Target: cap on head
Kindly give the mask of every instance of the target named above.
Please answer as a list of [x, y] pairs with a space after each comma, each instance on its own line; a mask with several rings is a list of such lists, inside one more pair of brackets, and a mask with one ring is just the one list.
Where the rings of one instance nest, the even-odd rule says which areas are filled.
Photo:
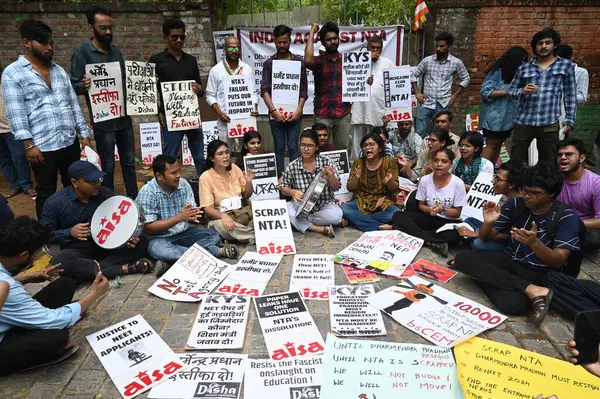
[[74, 162], [69, 166], [68, 171], [69, 178], [76, 179], [82, 178], [87, 181], [91, 182], [100, 181], [105, 175], [105, 173], [99, 170], [96, 166], [89, 162], [80, 160]]

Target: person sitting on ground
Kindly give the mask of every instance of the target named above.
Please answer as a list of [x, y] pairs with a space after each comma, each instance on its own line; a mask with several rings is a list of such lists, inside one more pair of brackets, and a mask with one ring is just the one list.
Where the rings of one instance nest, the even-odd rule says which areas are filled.
[[[423, 139], [413, 131], [413, 120], [405, 120], [397, 122], [397, 128], [395, 129], [388, 130], [389, 136], [389, 141], [392, 147], [392, 151], [397, 160], [400, 169], [399, 174], [404, 177], [410, 177], [412, 174], [412, 169], [416, 165]], [[387, 117], [384, 117], [385, 128], [388, 129], [388, 122]]]
[[600, 248], [600, 176], [584, 168], [587, 157], [587, 152], [583, 140], [571, 138], [560, 142], [558, 146], [557, 159], [558, 165], [563, 177], [563, 183], [562, 190], [557, 199], [573, 208], [585, 226], [585, 239], [583, 243], [583, 250], [595, 250]]
[[339, 150], [334, 144], [329, 143], [329, 131], [327, 127], [324, 123], [318, 122], [312, 125], [312, 130], [316, 132], [319, 140], [319, 153]]
[[398, 212], [393, 216], [394, 229], [399, 230], [424, 240], [426, 245], [430, 246], [433, 251], [447, 258], [448, 254], [448, 243], [460, 241], [460, 236], [456, 230], [448, 230], [437, 233], [438, 229], [446, 224], [459, 222], [462, 209], [466, 204], [466, 192], [462, 181], [450, 172], [454, 158], [454, 154], [449, 148], [442, 148], [434, 153], [433, 172], [421, 178], [417, 189], [416, 198], [418, 202], [418, 211]]
[[9, 290], [10, 292], [10, 287], [7, 282], [3, 281], [0, 281], [0, 310], [1, 310], [8, 296]]
[[[443, 130], [447, 131], [449, 136], [454, 143], [448, 146], [454, 153], [456, 158], [460, 157], [460, 151], [458, 147], [459, 140], [459, 136], [455, 134], [451, 131], [451, 127], [453, 118], [452, 112], [446, 110], [442, 110], [436, 114], [434, 121], [435, 121], [435, 126], [433, 130]], [[421, 151], [425, 151], [428, 150], [428, 142], [426, 138], [424, 138], [421, 147]]]
[[[597, 377], [600, 377], [600, 357], [596, 362], [582, 365], [583, 368], [591, 374]], [[575, 349], [577, 344], [575, 340], [569, 340], [567, 350], [573, 356], [568, 358], [570, 362], [577, 365], [577, 356], [579, 356], [579, 350]], [[600, 345], [599, 347], [599, 353], [600, 351]]]
[[228, 145], [220, 140], [215, 140], [208, 144], [207, 151], [206, 168], [200, 179], [201, 190], [200, 195], [200, 205], [210, 220], [208, 227], [216, 230], [224, 240], [245, 243], [254, 244], [255, 239], [251, 207], [245, 199], [251, 196], [253, 192], [252, 180], [254, 176], [251, 170], [244, 172], [236, 165], [231, 163]]
[[406, 172], [410, 172], [409, 179], [416, 182], [421, 177], [431, 173], [433, 170], [433, 154], [439, 150], [455, 144], [446, 130], [442, 129], [437, 129], [430, 133], [430, 135], [425, 140], [428, 144], [428, 150], [422, 150], [419, 155], [415, 168], [409, 171], [410, 170], [405, 169]]
[[353, 200], [341, 206], [345, 220], [341, 222], [343, 227], [349, 222], [363, 232], [391, 229], [392, 216], [400, 210], [395, 203], [395, 196], [399, 191], [398, 168], [396, 160], [392, 157], [384, 157], [385, 144], [381, 136], [375, 133], [369, 133], [361, 140], [361, 147], [364, 153], [363, 157], [358, 158], [354, 161], [350, 173], [350, 177], [347, 183], [347, 189], [353, 193]]
[[548, 312], [553, 295], [553, 291], [545, 287], [543, 281], [547, 274], [553, 270], [562, 270], [572, 252], [580, 252], [579, 221], [575, 212], [569, 208], [564, 209], [556, 225], [555, 235], [546, 234], [546, 224], [548, 219], [558, 217], [554, 212], [554, 204], [563, 186], [562, 177], [555, 164], [542, 162], [528, 169], [523, 179], [522, 198], [514, 198], [507, 202], [503, 208], [492, 202], [487, 202], [484, 206], [483, 213], [484, 221], [480, 230], [480, 236], [483, 241], [493, 240], [498, 234], [510, 235], [506, 249], [502, 252], [459, 252], [455, 259], [455, 268], [473, 278], [493, 304], [503, 313], [511, 315], [524, 315], [533, 307], [532, 322], [539, 326]]
[[[57, 264], [41, 271], [24, 274], [19, 272], [31, 266], [33, 260], [40, 254], [42, 246], [48, 242], [51, 236], [51, 231], [29, 217], [21, 216], [0, 230], [0, 280], [9, 286], [8, 295], [3, 307], [0, 303], [0, 375], [56, 363], [68, 358], [78, 349], [78, 345], [69, 343], [69, 328], [75, 324], [86, 310], [109, 290], [108, 281], [100, 271], [97, 275], [86, 296], [77, 302], [71, 303], [77, 286], [75, 280], [65, 277], [57, 278], [61, 265]], [[39, 283], [49, 281], [49, 283], [32, 298], [23, 285], [29, 283]]]
[[473, 132], [467, 131], [460, 137], [459, 146], [461, 156], [455, 160], [454, 164], [453, 173], [463, 181], [466, 192], [470, 189], [480, 172], [494, 174], [494, 165], [488, 160], [480, 156], [484, 145], [483, 136], [477, 132]]
[[[308, 230], [321, 233], [330, 237], [335, 237], [334, 227], [341, 223], [343, 215], [340, 207], [335, 204], [334, 191], [340, 188], [341, 182], [334, 163], [328, 157], [318, 154], [319, 137], [313, 129], [303, 131], [300, 136], [300, 157], [290, 163], [283, 175], [281, 186], [281, 190], [283, 194], [292, 198], [287, 204], [288, 213], [290, 221], [295, 228], [303, 234]], [[297, 217], [298, 208], [302, 202], [311, 183], [320, 172], [322, 172], [322, 178], [326, 180], [326, 184], [311, 210], [306, 217]]]
[[67, 170], [72, 185], [66, 187], [51, 195], [44, 204], [40, 223], [55, 232], [51, 242], [60, 245], [60, 252], [54, 257], [55, 261], [63, 264], [64, 276], [73, 278], [78, 283], [94, 280], [99, 269], [107, 279], [113, 279], [119, 276], [138, 273], [146, 273], [151, 271], [153, 265], [147, 258], [148, 239], [144, 234], [131, 238], [123, 247], [112, 249], [106, 249], [99, 246], [92, 238], [90, 232], [90, 223], [95, 212], [102, 203], [116, 194], [100, 184], [105, 174], [90, 162], [80, 160], [72, 163]]
[[239, 167], [242, 171], [245, 170], [244, 163], [244, 156], [249, 156], [258, 155], [262, 154], [262, 137], [260, 133], [256, 131], [252, 130], [245, 133], [243, 137], [243, 142], [242, 146], [241, 155], [237, 160], [235, 164]]

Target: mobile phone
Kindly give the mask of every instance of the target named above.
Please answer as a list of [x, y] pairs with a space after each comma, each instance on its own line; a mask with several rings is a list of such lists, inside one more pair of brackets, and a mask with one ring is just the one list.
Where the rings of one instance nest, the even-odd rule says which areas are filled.
[[592, 311], [580, 312], [576, 315], [575, 322], [575, 332], [574, 337], [579, 355], [576, 357], [578, 366], [597, 362], [599, 358], [600, 330], [600, 310]]

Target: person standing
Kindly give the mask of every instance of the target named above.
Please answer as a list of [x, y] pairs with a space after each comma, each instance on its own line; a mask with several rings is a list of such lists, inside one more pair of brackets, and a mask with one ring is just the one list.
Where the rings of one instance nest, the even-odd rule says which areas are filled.
[[[588, 99], [589, 81], [589, 76], [588, 71], [572, 61], [573, 49], [570, 45], [564, 44], [557, 45], [556, 55], [564, 59], [566, 59], [572, 62], [574, 66], [576, 89], [576, 106], [579, 107], [586, 103]], [[564, 125], [565, 112], [564, 105], [564, 100], [561, 104], [561, 115], [559, 119], [561, 130], [560, 138], [563, 139]]]
[[55, 192], [57, 187], [57, 176], [60, 171], [63, 188], [71, 185], [67, 171], [69, 166], [80, 157], [81, 148], [77, 136], [81, 137], [83, 146], [90, 146], [89, 131], [68, 75], [63, 68], [52, 61], [54, 49], [52, 29], [41, 21], [27, 20], [20, 23], [20, 31], [27, 53], [8, 66], [2, 75], [3, 96], [11, 131], [14, 135], [15, 139], [22, 142], [26, 156], [31, 165], [36, 181], [36, 210], [38, 218], [42, 215], [43, 205], [47, 198]]
[[[151, 56], [148, 62], [155, 64], [159, 83], [163, 82], [193, 80], [192, 89], [199, 98], [205, 93], [201, 83], [198, 65], [196, 57], [187, 53], [182, 50], [185, 40], [186, 27], [183, 21], [176, 19], [166, 19], [163, 24], [163, 37], [167, 46], [165, 50]], [[193, 129], [182, 131], [169, 131], [166, 121], [163, 126], [164, 154], [177, 157], [184, 135], [188, 137], [188, 144], [195, 166], [198, 177], [203, 173], [205, 164], [204, 153], [204, 138], [202, 129]], [[165, 104], [163, 98], [161, 113], [158, 120], [163, 121], [165, 113], [164, 108]]]
[[[470, 82], [469, 74], [463, 62], [449, 53], [454, 41], [453, 35], [443, 31], [435, 37], [436, 54], [424, 58], [418, 65], [411, 79], [413, 90], [419, 104], [416, 122], [416, 131], [423, 139], [427, 133], [427, 127], [431, 119], [441, 111], [446, 110], [453, 104]], [[452, 94], [452, 86], [455, 74], [459, 76], [460, 80], [458, 89]], [[423, 76], [423, 93], [419, 88], [417, 82]]]
[[314, 56], [314, 36], [320, 28], [317, 24], [312, 24], [305, 49], [305, 66], [314, 73], [315, 90], [314, 103], [314, 109], [315, 123], [320, 122], [326, 125], [330, 130], [336, 147], [342, 149], [349, 149], [351, 141], [350, 131], [351, 123], [351, 103], [342, 102], [342, 54], [338, 52], [339, 42], [339, 26], [332, 22], [326, 22], [319, 32], [320, 39], [326, 50], [324, 55]]
[[576, 85], [573, 64], [569, 61], [555, 55], [556, 48], [560, 43], [560, 34], [549, 27], [533, 35], [531, 46], [535, 55], [529, 62], [520, 66], [508, 90], [509, 98], [521, 100], [513, 131], [513, 148], [511, 154], [511, 158], [527, 162], [528, 158], [528, 150], [532, 141], [536, 138], [539, 161], [555, 162], [557, 144], [559, 139], [559, 119], [563, 97], [565, 106], [564, 133], [568, 135], [574, 126], [576, 107]]

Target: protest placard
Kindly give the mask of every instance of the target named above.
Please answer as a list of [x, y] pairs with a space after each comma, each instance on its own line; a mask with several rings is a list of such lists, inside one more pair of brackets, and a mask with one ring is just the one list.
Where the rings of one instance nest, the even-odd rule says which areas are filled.
[[184, 135], [182, 141], [182, 163], [184, 166], [187, 165], [195, 165], [189, 146], [189, 144], [188, 139], [186, 135]]
[[195, 129], [199, 129], [201, 125], [200, 113], [198, 97], [193, 90], [193, 80], [181, 81], [161, 82], [162, 97], [164, 105], [166, 121], [166, 126], [169, 132]]
[[230, 273], [235, 269], [235, 265], [230, 265], [215, 258], [204, 249], [197, 244], [193, 244], [175, 264], [148, 289], [149, 292], [161, 298], [174, 301], [189, 302], [197, 302], [201, 300], [211, 292]]
[[246, 171], [251, 170], [254, 174], [254, 178], [252, 181], [253, 189], [253, 193], [249, 200], [254, 201], [269, 199], [279, 199], [279, 191], [276, 187], [278, 183], [277, 176], [277, 170], [275, 154], [273, 153], [268, 153], [251, 156], [244, 156], [244, 168]]
[[371, 74], [371, 53], [368, 51], [352, 51], [342, 53], [342, 102], [368, 102], [370, 99], [370, 86], [366, 83]]
[[146, 321], [140, 314], [85, 337], [118, 390], [124, 398], [131, 398], [167, 380], [169, 376], [183, 370], [184, 365], [179, 358]]
[[346, 186], [349, 178], [350, 170], [350, 165], [348, 157], [348, 154], [346, 150], [337, 150], [335, 151], [329, 151], [320, 153], [320, 154], [329, 158], [335, 165], [339, 176], [341, 184], [339, 189], [335, 191], [336, 201], [337, 204], [337, 198], [345, 195], [349, 193]]
[[257, 252], [262, 255], [269, 254], [292, 254], [296, 253], [296, 249], [286, 204], [285, 200], [265, 200], [263, 201], [252, 201], [253, 217], [253, 223], [255, 232]]
[[321, 391], [321, 398], [395, 399], [406, 398], [441, 399], [463, 399], [463, 393], [457, 378], [457, 369], [451, 350], [418, 344], [404, 344], [378, 341], [343, 339], [328, 334], [324, 361]]
[[451, 347], [490, 328], [496, 327], [505, 320], [505, 316], [476, 302], [444, 289], [418, 277], [414, 276], [406, 279], [402, 279], [395, 285], [368, 297], [369, 304], [382, 311], [404, 326], [435, 344], [444, 347]]
[[248, 131], [256, 131], [257, 129], [256, 118], [251, 116], [246, 118], [240, 119], [233, 119], [229, 122], [227, 124], [228, 137], [231, 138], [243, 137]]
[[198, 349], [202, 350], [217, 349], [239, 349], [243, 347], [246, 328], [249, 310], [250, 298], [243, 295], [207, 295], [203, 300], [198, 312], [188, 340], [186, 349]]
[[346, 336], [350, 337], [387, 335], [387, 333], [382, 316], [380, 311], [369, 305], [367, 300], [369, 296], [375, 293], [374, 287], [371, 283], [367, 285], [357, 286], [346, 285], [329, 287], [329, 303], [331, 332], [338, 336]]
[[335, 284], [333, 259], [328, 255], [295, 255], [293, 265], [289, 288], [289, 292], [299, 292], [304, 299], [324, 300], [328, 300], [328, 286]]
[[[204, 159], [207, 159], [207, 148], [210, 143], [215, 140], [219, 139], [219, 133], [218, 128], [217, 121], [203, 121], [202, 124], [203, 139], [204, 153]], [[188, 150], [189, 153], [189, 147]]]
[[410, 79], [411, 75], [410, 66], [386, 69], [383, 70], [384, 88], [384, 93], [385, 113], [390, 121], [412, 120], [411, 82]]
[[467, 131], [478, 131], [480, 117], [480, 113], [478, 112], [476, 113], [470, 114], [466, 114], [465, 118], [466, 130]]
[[239, 399], [245, 370], [247, 366], [247, 355], [231, 353], [188, 353], [178, 355], [180, 360], [188, 369], [170, 377], [167, 381], [153, 388], [149, 393], [148, 398], [153, 399], [196, 398], [231, 399]]
[[267, 359], [248, 359], [245, 375], [244, 390], [244, 399], [302, 399], [325, 398], [320, 395], [320, 390], [323, 360], [323, 356], [307, 356], [309, 357], [298, 358], [274, 362]]
[[215, 53], [216, 63], [218, 63], [225, 59], [225, 41], [228, 36], [236, 36], [236, 32], [233, 30], [228, 30], [226, 31], [213, 31], [213, 37], [214, 47]]
[[224, 77], [223, 82], [224, 94], [226, 98], [226, 108], [225, 113], [233, 120], [248, 118], [254, 109], [254, 106], [249, 82], [247, 81], [248, 77], [241, 75], [233, 75]]
[[494, 186], [492, 181], [493, 175], [489, 173], [479, 173], [479, 174], [467, 194], [467, 204], [462, 210], [461, 216], [463, 220], [469, 217], [473, 217], [483, 222], [483, 206], [489, 201], [497, 203], [499, 202], [502, 196], [501, 194], [495, 195]]
[[426, 277], [438, 281], [446, 283], [457, 274], [457, 272], [448, 268], [436, 264], [430, 261], [420, 258], [410, 266], [413, 270], [413, 271], [424, 277]]
[[[377, 274], [371, 271], [366, 270], [342, 264], [344, 258], [335, 256], [333, 259], [335, 263], [340, 263], [343, 271], [347, 278], [350, 284], [356, 284], [378, 282], [380, 280]], [[335, 260], [336, 257], [339, 260]]]
[[283, 255], [260, 255], [255, 252], [246, 251], [236, 266], [236, 267], [223, 282], [216, 292], [220, 294], [233, 294], [253, 296], [258, 296], [262, 294], [274, 272], [281, 262]]
[[458, 376], [467, 399], [498, 399], [535, 398], [541, 394], [545, 398], [555, 394], [558, 399], [567, 398], [591, 399], [600, 397], [600, 379], [579, 367], [564, 361], [512, 346], [480, 338], [475, 337], [458, 345], [454, 349], [458, 370]]
[[301, 74], [301, 61], [277, 60], [273, 60], [272, 67], [271, 99], [275, 108], [287, 111], [291, 110], [293, 112], [297, 107], [299, 101], [299, 97]]
[[309, 356], [322, 353], [324, 349], [324, 343], [320, 333], [302, 298], [298, 291], [255, 297], [254, 303], [270, 359], [277, 360], [290, 359]]
[[155, 64], [151, 63], [132, 61], [125, 61], [127, 98], [127, 115], [154, 115], [158, 114], [158, 103], [157, 82], [155, 72]]
[[383, 231], [366, 232], [362, 236], [339, 253], [334, 259], [336, 263], [368, 270], [394, 277], [400, 277], [408, 265], [411, 263], [423, 244], [423, 240], [395, 230]]
[[162, 154], [161, 129], [160, 125], [157, 121], [153, 123], [140, 123], [140, 139], [142, 160], [145, 165], [151, 165], [156, 156]]
[[94, 123], [96, 123], [121, 117], [125, 115], [124, 108], [123, 87], [122, 80], [121, 67], [119, 62], [107, 62], [109, 63], [88, 64], [85, 66], [86, 74], [91, 80], [91, 84], [88, 92], [91, 109], [91, 115]]

